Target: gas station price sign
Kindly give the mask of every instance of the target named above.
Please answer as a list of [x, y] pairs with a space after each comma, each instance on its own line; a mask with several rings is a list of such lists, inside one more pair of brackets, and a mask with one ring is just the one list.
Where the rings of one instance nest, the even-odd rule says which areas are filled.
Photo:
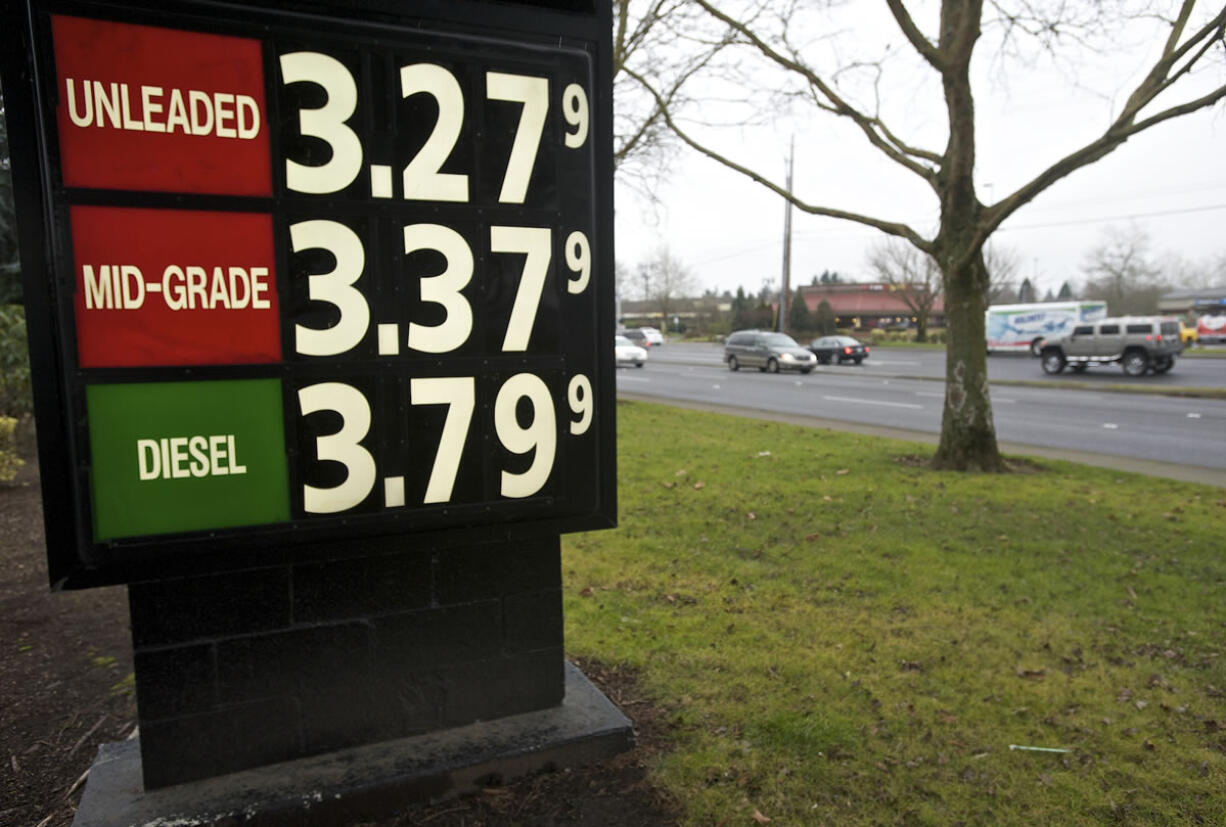
[[[282, 6], [242, 10], [205, 1], [166, 4], [46, 3], [24, 22], [31, 44], [33, 130], [14, 142], [14, 167], [37, 160], [47, 259], [23, 262], [33, 322], [43, 301], [48, 328], [31, 334], [36, 360], [57, 367], [58, 383], [38, 393], [40, 439], [48, 421], [64, 424], [43, 456], [68, 467], [45, 494], [73, 504], [70, 554], [53, 541], [48, 513], [52, 579], [70, 587], [173, 573], [180, 561], [236, 550], [258, 560], [262, 548], [359, 537], [467, 530], [563, 531], [612, 525], [614, 518], [611, 175], [606, 13], [494, 3], [370, 3], [369, 15], [286, 12]], [[17, 145], [28, 137], [38, 158], [19, 157]]]

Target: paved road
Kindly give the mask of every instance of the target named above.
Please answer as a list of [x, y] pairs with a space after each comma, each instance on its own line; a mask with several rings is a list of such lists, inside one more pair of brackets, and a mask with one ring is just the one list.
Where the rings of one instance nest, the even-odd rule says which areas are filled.
[[[1187, 399], [1175, 397], [1061, 390], [1057, 387], [995, 387], [992, 394], [997, 433], [1006, 451], [1077, 459], [1110, 466], [1226, 485], [1226, 400]], [[718, 357], [709, 365], [661, 358], [672, 345], [654, 351], [646, 369], [620, 369], [617, 375], [619, 395], [745, 412], [754, 411], [781, 418], [932, 441], [939, 432], [943, 395], [940, 382], [892, 377], [866, 369], [826, 367], [811, 374], [768, 374], [744, 370], [733, 373], [719, 365]]]
[[[989, 380], [1049, 381], [1054, 385], [1075, 383], [1136, 384], [1149, 387], [1211, 387], [1226, 388], [1226, 358], [1180, 358], [1170, 373], [1136, 378], [1126, 376], [1118, 365], [1091, 368], [1082, 374], [1066, 373], [1054, 376], [1044, 375], [1038, 359], [1022, 355], [992, 355], [988, 360]], [[945, 374], [945, 351], [879, 347], [874, 349], [863, 365], [822, 366], [818, 371], [871, 376], [880, 375], [943, 378]], [[670, 344], [650, 350], [650, 357], [653, 362], [688, 362], [719, 367], [722, 363], [723, 345], [691, 343]], [[1222, 355], [1226, 357], [1226, 348], [1221, 348]]]

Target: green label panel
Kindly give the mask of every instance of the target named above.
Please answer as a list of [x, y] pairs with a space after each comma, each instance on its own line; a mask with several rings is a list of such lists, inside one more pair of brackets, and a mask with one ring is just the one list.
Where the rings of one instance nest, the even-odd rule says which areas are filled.
[[92, 468], [91, 485], [95, 541], [138, 536], [285, 522], [289, 520], [288, 476], [284, 441], [280, 379], [92, 385], [86, 387]]

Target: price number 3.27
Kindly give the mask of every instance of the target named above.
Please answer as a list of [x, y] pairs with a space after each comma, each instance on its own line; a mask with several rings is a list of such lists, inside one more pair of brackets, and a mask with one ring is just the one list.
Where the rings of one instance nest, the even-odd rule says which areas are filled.
[[[292, 191], [310, 194], [335, 193], [351, 185], [363, 169], [363, 142], [348, 124], [358, 108], [358, 89], [352, 73], [341, 61], [319, 52], [293, 52], [279, 57], [283, 83], [309, 82], [321, 87], [327, 97], [324, 106], [299, 110], [300, 134], [325, 141], [331, 151], [331, 158], [323, 165], [307, 165], [286, 159], [286, 186]], [[438, 64], [421, 62], [399, 68], [401, 98], [422, 94], [432, 97], [438, 108], [438, 117], [423, 146], [401, 172], [403, 199], [454, 202], [469, 202], [469, 175], [442, 171], [460, 139], [465, 120], [465, 99], [460, 83], [450, 70]], [[521, 104], [519, 117], [497, 202], [523, 205], [547, 120], [550, 103], [549, 78], [489, 71], [485, 72], [486, 100]], [[589, 131], [589, 102], [583, 86], [572, 82], [564, 87], [560, 102], [566, 126], [563, 143], [568, 149], [579, 149], [586, 143]], [[371, 192], [375, 197], [391, 197], [391, 167], [371, 165]]]

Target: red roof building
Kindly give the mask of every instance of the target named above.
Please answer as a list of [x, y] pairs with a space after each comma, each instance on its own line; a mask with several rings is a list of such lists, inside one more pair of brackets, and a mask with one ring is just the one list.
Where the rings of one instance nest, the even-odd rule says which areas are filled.
[[[916, 295], [926, 292], [927, 288], [920, 284], [897, 285], [886, 283], [835, 283], [803, 286], [799, 288], [809, 310], [814, 313], [823, 300], [830, 304], [839, 327], [869, 329], [915, 321], [915, 312], [903, 297], [909, 291]], [[929, 313], [928, 327], [939, 327], [944, 325], [944, 312], [943, 297], [938, 295], [932, 303]]]

